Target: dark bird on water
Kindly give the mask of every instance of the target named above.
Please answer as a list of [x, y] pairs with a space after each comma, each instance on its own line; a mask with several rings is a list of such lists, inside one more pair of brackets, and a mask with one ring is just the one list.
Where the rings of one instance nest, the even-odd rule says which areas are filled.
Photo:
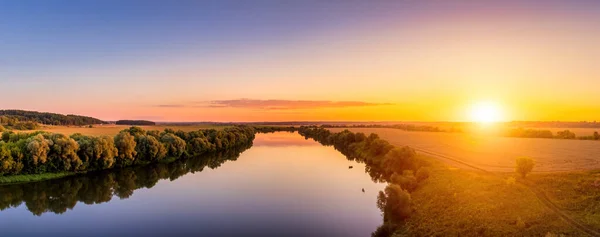
[[365, 191], [363, 187], [362, 190], [363, 194]]
[[349, 169], [352, 169], [353, 167], [354, 166], [349, 166]]

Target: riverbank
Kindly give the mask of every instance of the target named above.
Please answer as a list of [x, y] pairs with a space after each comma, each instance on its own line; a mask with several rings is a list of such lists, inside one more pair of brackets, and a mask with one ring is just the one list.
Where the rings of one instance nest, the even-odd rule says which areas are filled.
[[[452, 157], [475, 169], [465, 169], [443, 161], [446, 156], [419, 152], [420, 159], [430, 164], [431, 173], [430, 178], [424, 181], [410, 194], [413, 210], [411, 217], [392, 230], [396, 235], [405, 236], [550, 236], [564, 235], [571, 236], [597, 235], [595, 230], [600, 229], [598, 218], [600, 211], [597, 201], [600, 197], [600, 171], [573, 171], [564, 172], [549, 171], [541, 173], [535, 171], [547, 165], [556, 166], [552, 160], [536, 161], [542, 163], [525, 179], [518, 177], [514, 170], [514, 159], [504, 157], [506, 163], [504, 172], [498, 172], [494, 169], [480, 168], [472, 163], [497, 161], [496, 157], [476, 153], [466, 159], [461, 155], [469, 154], [463, 150]], [[424, 145], [412, 139], [398, 139], [409, 133], [392, 131], [391, 129], [374, 129], [376, 133], [396, 146], [409, 145]], [[472, 138], [469, 145], [478, 144], [477, 148], [488, 147], [481, 143], [474, 143]], [[498, 149], [505, 154], [516, 148]], [[446, 139], [455, 143], [456, 139]], [[358, 131], [369, 129], [352, 129]], [[440, 138], [434, 141], [441, 142]]]
[[19, 175], [7, 176], [0, 176], [0, 185], [16, 184], [23, 183], [35, 182], [61, 178], [69, 176], [75, 175], [78, 173], [72, 172], [62, 172], [60, 173], [54, 173], [32, 174]]
[[0, 184], [31, 182], [58, 178], [80, 173], [154, 163], [169, 162], [179, 159], [199, 156], [208, 153], [221, 152], [251, 145], [256, 132], [253, 128], [245, 126], [237, 126], [219, 130], [211, 129], [186, 132], [167, 129], [163, 131], [153, 130], [146, 131], [139, 127], [133, 127], [121, 131], [116, 137], [106, 136], [89, 136], [78, 134], [68, 135], [38, 131], [31, 133], [16, 133], [12, 131], [3, 132], [0, 144]]
[[[54, 179], [58, 179], [75, 175], [88, 173], [88, 171], [84, 172], [69, 172], [53, 173], [31, 174], [22, 175], [4, 176], [0, 176], [0, 185], [4, 185], [21, 184], [34, 182], [45, 181]], [[162, 164], [167, 164], [172, 163], [178, 160], [188, 159], [189, 158], [167, 157], [155, 163]], [[143, 163], [138, 163], [132, 167], [140, 167], [149, 165], [154, 164], [151, 162], [147, 162]], [[214, 154], [206, 154], [205, 155], [209, 156]]]

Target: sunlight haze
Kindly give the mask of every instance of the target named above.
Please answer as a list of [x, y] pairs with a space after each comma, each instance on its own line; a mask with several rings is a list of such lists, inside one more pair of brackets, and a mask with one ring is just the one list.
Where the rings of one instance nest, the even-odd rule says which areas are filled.
[[[0, 44], [0, 84], [3, 98], [12, 98], [26, 93], [32, 98], [28, 101], [1, 99], [0, 107], [67, 113], [85, 114], [107, 120], [127, 118], [163, 121], [252, 121], [313, 120], [472, 121], [466, 111], [476, 101], [502, 101], [505, 116], [502, 120], [595, 120], [600, 118], [600, 95], [596, 89], [600, 87], [600, 72], [597, 68], [600, 57], [600, 13], [597, 1], [544, 1], [543, 5], [530, 1], [433, 1], [329, 2], [313, 1], [281, 4], [253, 3], [222, 3], [204, 4], [192, 1], [177, 5], [161, 6], [152, 2], [126, 2], [99, 1], [93, 4], [76, 2], [66, 5], [39, 2], [26, 13], [21, 1], [9, 1], [0, 10], [1, 20], [12, 24], [0, 24], [3, 35]], [[280, 100], [284, 108], [240, 105], [204, 106], [215, 101], [243, 100], [259, 101]], [[344, 106], [328, 106], [321, 103], [296, 107], [295, 101], [363, 102]], [[94, 14], [83, 14], [88, 9], [94, 9]]]

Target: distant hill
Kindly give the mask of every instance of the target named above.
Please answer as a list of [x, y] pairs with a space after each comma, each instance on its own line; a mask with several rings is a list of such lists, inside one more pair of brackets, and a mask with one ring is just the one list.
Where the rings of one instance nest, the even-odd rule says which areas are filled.
[[79, 126], [83, 125], [102, 124], [107, 124], [107, 122], [101, 120], [96, 118], [84, 116], [76, 115], [65, 115], [53, 113], [41, 112], [34, 111], [14, 110], [0, 110], [0, 118], [5, 118], [1, 120], [4, 120], [14, 122], [15, 119], [21, 122], [28, 121], [51, 125], [72, 125]]
[[156, 123], [151, 121], [143, 120], [120, 120], [115, 122], [117, 123], [115, 124], [120, 125], [155, 125]]

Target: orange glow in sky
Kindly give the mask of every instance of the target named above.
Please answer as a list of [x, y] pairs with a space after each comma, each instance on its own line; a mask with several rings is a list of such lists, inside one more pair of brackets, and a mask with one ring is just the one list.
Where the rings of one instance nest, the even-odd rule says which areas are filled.
[[[107, 120], [128, 119], [147, 119], [157, 121], [342, 121], [481, 121], [540, 120], [587, 121], [600, 120], [600, 26], [600, 8], [588, 6], [594, 2], [551, 1], [542, 3], [523, 1], [440, 1], [436, 4], [425, 4], [418, 1], [390, 1], [358, 6], [350, 4], [317, 3], [291, 8], [283, 6], [259, 14], [262, 8], [241, 10], [236, 15], [202, 14], [208, 8], [165, 9], [164, 15], [118, 15], [120, 24], [104, 26], [102, 22], [85, 25], [100, 28], [86, 31], [52, 33], [43, 29], [56, 26], [30, 25], [22, 31], [4, 29], [15, 34], [5, 38], [7, 57], [0, 72], [0, 108], [33, 110], [92, 116]], [[473, 116], [472, 105], [492, 101], [501, 107], [483, 108]], [[83, 14], [60, 14], [74, 18], [72, 23], [92, 21]], [[54, 15], [48, 13], [48, 18], [35, 24], [53, 24]], [[23, 19], [16, 17], [15, 26]]]

